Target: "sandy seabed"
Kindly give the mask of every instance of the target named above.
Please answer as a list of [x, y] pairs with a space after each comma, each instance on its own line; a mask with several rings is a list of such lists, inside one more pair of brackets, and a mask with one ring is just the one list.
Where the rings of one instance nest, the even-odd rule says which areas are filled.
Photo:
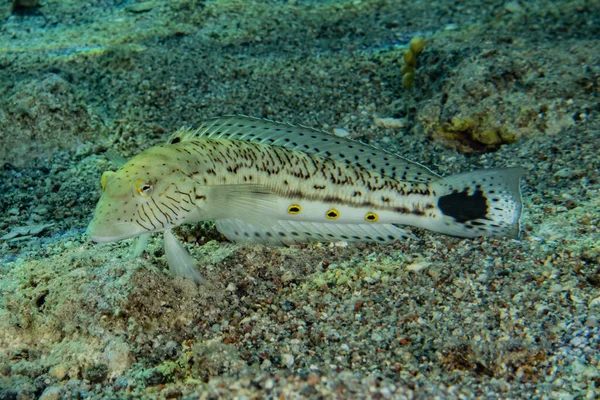
[[[598, 1], [479, 2], [331, 1], [98, 1], [17, 1], [0, 3], [0, 237], [0, 350], [0, 399], [141, 398], [418, 398], [520, 398], [591, 399], [599, 397], [600, 327], [600, 136], [600, 18]], [[99, 197], [101, 172], [116, 168], [103, 154], [110, 149], [128, 158], [166, 139], [170, 133], [206, 117], [239, 113], [339, 132], [417, 161], [444, 176], [470, 170], [521, 165], [528, 171], [523, 181], [524, 212], [520, 239], [457, 239], [413, 228], [416, 239], [387, 245], [312, 244], [287, 248], [228, 243], [209, 223], [181, 226], [176, 232], [198, 262], [206, 283], [201, 286], [168, 273], [161, 238], [153, 238], [142, 257], [132, 258], [132, 240], [100, 246], [90, 244], [83, 233]], [[402, 70], [408, 41], [421, 36], [427, 41], [417, 60], [412, 88], [406, 88]]]

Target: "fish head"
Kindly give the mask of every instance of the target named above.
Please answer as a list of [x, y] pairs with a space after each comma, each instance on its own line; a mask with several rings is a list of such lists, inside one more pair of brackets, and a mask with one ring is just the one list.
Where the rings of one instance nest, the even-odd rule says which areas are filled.
[[189, 193], [193, 193], [193, 187], [188, 177], [170, 163], [158, 152], [147, 151], [135, 157], [116, 171], [107, 171], [103, 173], [101, 180], [102, 194], [96, 206], [93, 217], [87, 228], [86, 232], [92, 241], [100, 243], [117, 241], [147, 233], [164, 231], [187, 221], [195, 208]]

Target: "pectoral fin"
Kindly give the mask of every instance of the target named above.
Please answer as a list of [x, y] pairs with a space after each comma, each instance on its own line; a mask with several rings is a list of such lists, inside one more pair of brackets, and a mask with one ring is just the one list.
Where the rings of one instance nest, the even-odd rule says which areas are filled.
[[206, 204], [198, 207], [206, 207], [208, 212], [215, 220], [224, 219], [235, 219], [243, 221], [249, 224], [266, 228], [272, 226], [278, 222], [278, 198], [270, 189], [263, 185], [245, 184], [237, 185], [223, 185], [210, 188]]
[[151, 235], [150, 233], [144, 233], [146, 234], [141, 234], [138, 238], [136, 244], [133, 254], [133, 258], [138, 258], [143, 253], [147, 246]]
[[164, 248], [168, 263], [170, 269], [175, 275], [190, 279], [197, 283], [203, 283], [203, 279], [196, 266], [196, 261], [192, 258], [188, 252], [175, 236], [170, 229], [164, 230]]

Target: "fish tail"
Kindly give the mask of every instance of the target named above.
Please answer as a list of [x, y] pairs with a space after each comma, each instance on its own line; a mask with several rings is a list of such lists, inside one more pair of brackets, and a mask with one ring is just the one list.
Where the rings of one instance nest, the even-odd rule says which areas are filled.
[[520, 220], [522, 208], [522, 203], [519, 182], [525, 171], [522, 167], [514, 168], [489, 169], [460, 174], [443, 179], [432, 184], [438, 194], [437, 205], [442, 219], [436, 219], [428, 228], [438, 232], [461, 237], [475, 237], [479, 236], [498, 237], [518, 237], [520, 232]]

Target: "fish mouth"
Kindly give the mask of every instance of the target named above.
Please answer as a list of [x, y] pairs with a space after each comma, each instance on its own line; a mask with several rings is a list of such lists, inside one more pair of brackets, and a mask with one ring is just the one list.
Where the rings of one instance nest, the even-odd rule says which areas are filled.
[[91, 242], [98, 243], [105, 243], [114, 242], [138, 236], [147, 231], [139, 231], [135, 229], [126, 229], [131, 228], [130, 224], [97, 225], [93, 220], [86, 229], [86, 234], [89, 238]]

